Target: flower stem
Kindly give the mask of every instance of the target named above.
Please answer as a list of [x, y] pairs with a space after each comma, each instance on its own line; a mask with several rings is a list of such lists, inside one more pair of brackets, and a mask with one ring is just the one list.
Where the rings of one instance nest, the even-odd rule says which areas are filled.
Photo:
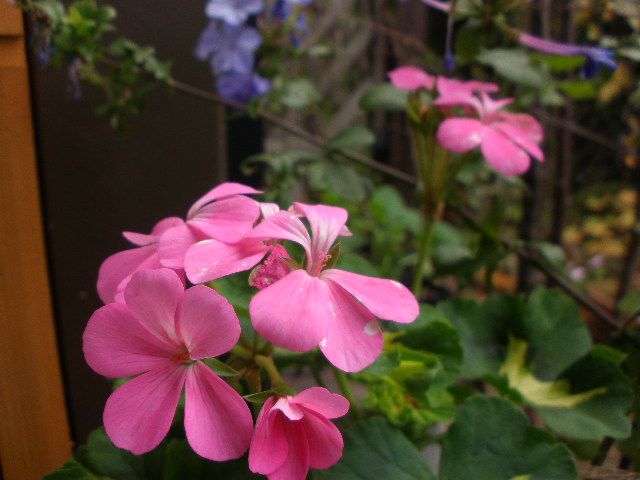
[[356, 403], [351, 390], [348, 379], [345, 373], [337, 368], [332, 366], [333, 373], [342, 394], [348, 401], [350, 405], [350, 410], [354, 417], [354, 418], [359, 419], [361, 418], [361, 413]]
[[271, 384], [271, 388], [274, 390], [280, 390], [284, 391], [288, 393], [292, 391], [291, 387], [283, 380], [276, 366], [271, 358], [263, 355], [255, 355], [254, 360], [257, 365], [264, 369], [269, 377]]

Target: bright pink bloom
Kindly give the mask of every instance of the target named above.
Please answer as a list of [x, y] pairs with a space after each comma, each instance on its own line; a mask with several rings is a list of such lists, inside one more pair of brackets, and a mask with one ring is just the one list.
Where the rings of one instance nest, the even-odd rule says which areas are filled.
[[497, 171], [505, 175], [520, 175], [530, 168], [531, 156], [540, 161], [544, 161], [544, 155], [539, 145], [542, 141], [543, 131], [539, 123], [531, 116], [500, 111], [504, 106], [512, 102], [513, 99], [493, 100], [483, 91], [479, 98], [471, 94], [460, 93], [446, 98], [436, 100], [435, 104], [451, 106], [458, 105], [474, 108], [480, 118], [449, 118], [442, 122], [436, 135], [441, 145], [448, 150], [458, 153], [465, 153], [479, 146], [487, 162]]
[[329, 420], [343, 416], [348, 412], [349, 404], [345, 398], [320, 387], [312, 387], [296, 395], [278, 398], [270, 397], [265, 403], [258, 417], [249, 453], [249, 467], [251, 471], [265, 475], [271, 480], [305, 480], [309, 468], [326, 469], [334, 465], [342, 457], [343, 441], [340, 430]]
[[404, 323], [413, 322], [419, 313], [418, 303], [410, 291], [399, 282], [360, 275], [337, 269], [325, 269], [331, 247], [339, 235], [351, 235], [346, 227], [347, 211], [341, 208], [318, 205], [313, 206], [295, 203], [295, 211], [307, 219], [311, 228], [311, 236], [297, 214], [286, 211], [279, 212], [262, 221], [249, 235], [254, 238], [289, 240], [298, 243], [306, 250], [306, 268], [294, 270], [258, 293], [251, 301], [250, 314], [254, 326], [261, 335], [275, 344], [294, 351], [308, 351], [318, 345], [332, 364], [345, 371], [358, 371], [372, 363], [382, 351], [383, 339], [376, 318]]
[[402, 66], [387, 73], [393, 85], [397, 88], [403, 90], [414, 91], [423, 88], [429, 90], [433, 89], [436, 81], [436, 77], [430, 75], [420, 68], [413, 66]]
[[292, 268], [288, 260], [291, 258], [285, 248], [281, 245], [277, 244], [272, 248], [270, 253], [265, 262], [255, 268], [251, 273], [249, 280], [249, 284], [261, 290], [269, 286], [282, 278], [291, 272]]
[[130, 232], [122, 232], [125, 238], [138, 247], [122, 251], [108, 257], [100, 267], [97, 284], [98, 293], [103, 303], [123, 302], [123, 292], [133, 273], [140, 270], [155, 269], [162, 267], [158, 253], [158, 242], [161, 235], [171, 228], [184, 224], [183, 220], [177, 217], [171, 217], [160, 221], [153, 228], [151, 234], [145, 234]]
[[239, 320], [230, 304], [214, 290], [204, 286], [196, 286], [186, 290], [177, 274], [169, 269], [139, 271], [134, 274], [124, 292], [125, 304], [112, 303], [97, 310], [91, 317], [83, 335], [83, 347], [86, 361], [97, 373], [112, 378], [136, 376], [118, 388], [107, 400], [103, 420], [107, 434], [116, 446], [140, 455], [154, 449], [166, 435], [171, 425], [181, 393], [185, 387], [185, 405], [184, 422], [188, 442], [196, 453], [211, 460], [222, 461], [240, 457], [248, 449], [253, 429], [251, 412], [240, 395], [199, 360], [226, 354], [236, 343], [240, 334]]
[[248, 194], [257, 194], [261, 192], [250, 187], [236, 183], [223, 183], [210, 191], [197, 201], [189, 210], [186, 222], [164, 232], [160, 238], [158, 252], [163, 266], [175, 269], [180, 269], [184, 267], [184, 258], [189, 247], [202, 240], [211, 238], [228, 243], [238, 242], [250, 231], [260, 214], [259, 203], [243, 195]]

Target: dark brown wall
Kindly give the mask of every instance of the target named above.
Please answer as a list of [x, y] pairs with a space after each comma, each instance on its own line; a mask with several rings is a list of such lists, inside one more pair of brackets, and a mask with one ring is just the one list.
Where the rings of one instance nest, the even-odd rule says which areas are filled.
[[[33, 89], [46, 228], [59, 336], [73, 434], [76, 441], [83, 442], [89, 432], [100, 424], [103, 405], [111, 385], [86, 367], [81, 350], [81, 336], [87, 320], [100, 304], [95, 291], [95, 282], [100, 262], [109, 255], [128, 246], [120, 234], [121, 230], [148, 231], [157, 220], [170, 215], [184, 215], [192, 202], [225, 175], [224, 138], [220, 110], [211, 104], [176, 93], [157, 92], [152, 97], [144, 114], [132, 120], [125, 136], [110, 129], [105, 121], [94, 117], [93, 110], [98, 100], [90, 90], [85, 91], [83, 101], [75, 104], [67, 97], [66, 71], [34, 66], [32, 70], [34, 80]], [[139, 43], [155, 45], [161, 58], [173, 59], [175, 77], [207, 89], [212, 88], [212, 79], [207, 66], [193, 58], [192, 51], [200, 30], [205, 24], [204, 1], [180, 2], [161, 0], [112, 0], [119, 13], [118, 23], [122, 32]], [[241, 133], [255, 143], [256, 134], [249, 127]]]

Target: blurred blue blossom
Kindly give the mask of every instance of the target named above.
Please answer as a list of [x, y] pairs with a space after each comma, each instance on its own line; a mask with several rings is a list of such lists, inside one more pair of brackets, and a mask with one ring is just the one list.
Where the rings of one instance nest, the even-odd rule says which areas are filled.
[[225, 74], [219, 77], [217, 81], [217, 88], [220, 95], [224, 98], [233, 102], [244, 104], [253, 98], [264, 94], [270, 90], [271, 85], [269, 80], [252, 72], [246, 73], [235, 73]]
[[230, 25], [240, 25], [247, 21], [250, 16], [260, 13], [264, 8], [264, 0], [209, 0], [206, 6], [205, 12], [208, 17], [215, 20], [220, 20]]
[[254, 28], [247, 26], [233, 26], [219, 22], [211, 22], [202, 33], [195, 49], [195, 56], [202, 61], [209, 60], [213, 70], [217, 74], [236, 72], [237, 73], [246, 73], [252, 71], [254, 64], [254, 55], [262, 40], [260, 33]]

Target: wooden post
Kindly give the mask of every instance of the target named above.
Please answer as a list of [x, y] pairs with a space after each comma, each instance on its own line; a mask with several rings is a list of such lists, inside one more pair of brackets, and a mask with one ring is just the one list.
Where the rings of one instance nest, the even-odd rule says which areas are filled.
[[22, 16], [19, 8], [0, 0], [0, 373], [0, 460], [4, 480], [25, 480], [36, 479], [61, 465], [71, 454], [71, 443], [57, 347], [46, 258], [35, 151]]

